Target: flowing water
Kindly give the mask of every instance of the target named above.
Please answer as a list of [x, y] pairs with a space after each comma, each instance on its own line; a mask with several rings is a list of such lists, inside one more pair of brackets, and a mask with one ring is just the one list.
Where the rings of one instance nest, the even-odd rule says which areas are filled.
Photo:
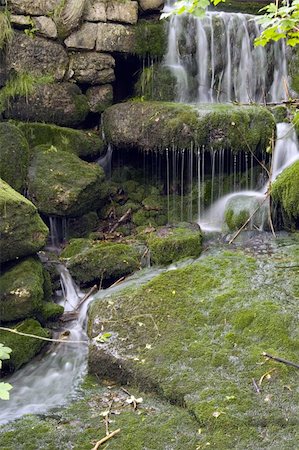
[[[176, 79], [177, 101], [188, 103], [240, 102], [249, 103], [279, 102], [283, 100], [287, 100], [288, 94], [286, 87], [288, 83], [286, 48], [283, 40], [265, 47], [253, 45], [254, 40], [260, 33], [260, 27], [257, 22], [257, 17], [240, 13], [208, 12], [204, 18], [197, 18], [190, 15], [175, 15], [171, 17], [168, 29], [168, 47], [164, 62]], [[170, 0], [165, 9], [171, 8], [172, 0]]]

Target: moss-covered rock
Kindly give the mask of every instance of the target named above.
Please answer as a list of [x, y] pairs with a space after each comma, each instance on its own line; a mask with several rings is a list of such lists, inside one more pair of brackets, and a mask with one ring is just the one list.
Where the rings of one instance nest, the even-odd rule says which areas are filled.
[[163, 21], [153, 22], [144, 20], [139, 22], [136, 26], [135, 37], [135, 45], [134, 52], [138, 55], [144, 57], [149, 56], [153, 58], [158, 58], [162, 59], [165, 54], [167, 43], [166, 25]]
[[251, 216], [251, 219], [246, 227], [251, 229], [254, 227], [260, 229], [264, 229], [268, 222], [268, 210], [269, 206], [268, 202], [264, 202], [264, 195], [251, 195], [235, 194], [226, 203], [224, 216], [225, 222], [229, 230], [232, 231], [240, 229]]
[[93, 131], [85, 131], [72, 129], [51, 124], [41, 123], [19, 122], [15, 122], [15, 124], [24, 134], [31, 148], [44, 144], [48, 145], [52, 145], [56, 147], [60, 150], [72, 153], [83, 159], [92, 159], [103, 154], [105, 150], [105, 146], [101, 136]]
[[13, 189], [4, 181], [0, 180], [0, 213], [2, 219], [0, 223], [0, 241], [1, 247], [0, 258], [0, 262], [4, 262], [35, 253], [45, 245], [48, 233], [48, 229], [40, 217], [35, 206], [28, 200]]
[[92, 211], [80, 217], [70, 218], [68, 222], [68, 237], [71, 238], [85, 237], [90, 233], [96, 230], [99, 223], [99, 219], [96, 212]]
[[0, 123], [0, 177], [18, 192], [22, 192], [26, 185], [29, 157], [29, 150], [28, 143], [22, 132], [18, 128], [11, 124], [7, 123]]
[[298, 46], [292, 49], [292, 55], [289, 59], [289, 64], [288, 68], [291, 80], [291, 87], [299, 96], [299, 50]]
[[[99, 344], [93, 339], [89, 355], [89, 369], [104, 378], [111, 376], [123, 383], [130, 382], [149, 389], [154, 389], [173, 403], [183, 405], [196, 419], [201, 429], [200, 444], [203, 449], [209, 444], [216, 449], [275, 448], [280, 445], [277, 441], [263, 437], [272, 435], [273, 428], [281, 435], [287, 433], [295, 439], [294, 427], [298, 425], [299, 415], [299, 396], [296, 369], [274, 361], [267, 360], [261, 355], [264, 351], [296, 362], [298, 351], [297, 301], [298, 283], [296, 271], [274, 268], [280, 258], [288, 267], [296, 264], [295, 254], [291, 255], [291, 245], [298, 251], [298, 238], [296, 243], [277, 249], [273, 256], [259, 257], [258, 261], [242, 252], [223, 250], [185, 268], [166, 272], [141, 287], [129, 289], [113, 296], [93, 302], [90, 309], [89, 336], [94, 337], [101, 333], [111, 332], [111, 338], [104, 344]], [[287, 289], [281, 290], [282, 283]], [[258, 383], [260, 392], [255, 388]]]
[[292, 224], [299, 225], [299, 160], [287, 168], [281, 173], [273, 184], [271, 193], [273, 200], [279, 204], [282, 209], [283, 215], [286, 221]]
[[39, 319], [42, 323], [47, 322], [55, 321], [63, 314], [64, 310], [63, 306], [57, 304], [52, 302], [44, 302], [41, 307], [40, 311], [37, 315]]
[[69, 270], [75, 281], [81, 285], [89, 284], [95, 282], [110, 280], [114, 280], [127, 275], [139, 269], [141, 256], [136, 248], [130, 245], [119, 243], [94, 241], [87, 239], [73, 239], [63, 251], [61, 257], [66, 263]]
[[103, 121], [106, 138], [109, 143], [118, 148], [138, 148], [144, 150], [150, 150], [170, 148], [174, 147], [178, 149], [188, 148], [192, 145], [199, 147], [205, 146], [205, 149], [230, 149], [234, 151], [248, 150], [248, 145], [253, 152], [258, 149], [265, 148], [275, 129], [275, 121], [273, 116], [266, 108], [259, 106], [239, 106], [219, 104], [202, 105], [198, 107], [189, 105], [172, 103], [131, 101], [126, 103], [113, 105], [104, 112]]
[[171, 73], [170, 69], [162, 65], [156, 64], [149, 67], [144, 68], [141, 73], [139, 79], [136, 84], [135, 89], [136, 95], [146, 100], [165, 101], [175, 101], [176, 97], [176, 79]]
[[[30, 337], [15, 334], [11, 332], [0, 330], [0, 341], [6, 346], [10, 347], [12, 351], [10, 359], [3, 362], [3, 368], [4, 372], [13, 372], [31, 360], [45, 346], [46, 342], [42, 340]], [[38, 321], [32, 319], [28, 319], [13, 326], [13, 329], [21, 333], [25, 333], [47, 338], [49, 337], [49, 333], [46, 329], [42, 328]]]
[[261, 8], [262, 8], [268, 4], [268, 0], [253, 0], [255, 1], [247, 0], [228, 0], [224, 2], [226, 3], [221, 4], [221, 8], [218, 9], [220, 9], [229, 12], [236, 12], [246, 14], [258, 14]]
[[35, 148], [30, 167], [29, 180], [29, 193], [30, 197], [39, 210], [45, 214], [49, 215], [66, 216], [79, 216], [88, 211], [97, 209], [100, 205], [106, 193], [106, 187], [104, 184], [104, 174], [103, 170], [100, 166], [82, 161], [75, 155], [61, 151], [53, 146], [44, 145]]
[[151, 233], [145, 234], [145, 239], [150, 251], [151, 263], [159, 265], [166, 265], [185, 258], [198, 258], [202, 249], [202, 235], [199, 226], [196, 224], [188, 224], [182, 223], [182, 224], [164, 227], [159, 228]]
[[0, 279], [0, 321], [5, 322], [18, 320], [34, 316], [41, 309], [44, 296], [44, 284], [45, 280], [44, 276], [43, 267], [39, 260], [34, 258], [28, 258], [16, 264], [1, 274]]

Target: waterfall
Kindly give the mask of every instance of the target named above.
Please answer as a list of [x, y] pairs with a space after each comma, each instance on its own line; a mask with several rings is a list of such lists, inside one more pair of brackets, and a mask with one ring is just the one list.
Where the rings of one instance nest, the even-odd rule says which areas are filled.
[[177, 81], [177, 101], [196, 103], [230, 102], [235, 101], [245, 103], [279, 102], [287, 99], [287, 61], [285, 44], [283, 40], [264, 47], [254, 47], [253, 43], [255, 38], [260, 34], [260, 29], [255, 16], [238, 13], [208, 12], [204, 18], [197, 18], [190, 15], [172, 16], [169, 23], [168, 32], [168, 49], [163, 63], [170, 69]]

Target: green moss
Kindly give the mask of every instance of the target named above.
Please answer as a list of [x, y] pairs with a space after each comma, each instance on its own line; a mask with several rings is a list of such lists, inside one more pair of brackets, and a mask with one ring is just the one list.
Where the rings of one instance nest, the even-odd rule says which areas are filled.
[[45, 144], [50, 146], [52, 145], [56, 147], [60, 150], [72, 153], [82, 158], [93, 158], [103, 153], [105, 149], [104, 144], [99, 134], [92, 131], [85, 131], [70, 129], [72, 128], [61, 127], [51, 124], [20, 122], [14, 122], [17, 127], [23, 132], [27, 139], [31, 148]]
[[[295, 295], [297, 277], [295, 272], [274, 268], [278, 260], [289, 266], [295, 262], [294, 256], [277, 248], [273, 256], [260, 257], [258, 262], [243, 253], [219, 251], [213, 256], [207, 256], [198, 262], [185, 268], [164, 273], [145, 285], [93, 303], [90, 310], [89, 335], [96, 336], [98, 332], [111, 332], [115, 338], [104, 347], [93, 342], [90, 349], [90, 370], [101, 376], [108, 376], [112, 373], [116, 379], [137, 384], [150, 389], [155, 389], [170, 401], [185, 406], [197, 420], [202, 431], [200, 442], [204, 445], [210, 441], [216, 449], [265, 448], [260, 445], [260, 428], [264, 429], [264, 436], [277, 427], [280, 437], [284, 431], [292, 436], [299, 417], [296, 369], [265, 359], [260, 355], [263, 351], [295, 361], [299, 346], [296, 316], [298, 308]], [[271, 378], [262, 378], [260, 395], [256, 392], [252, 380], [257, 383], [265, 373], [272, 369]], [[292, 391], [284, 390], [283, 386], [289, 386]], [[280, 289], [282, 284], [288, 287], [284, 290]]]
[[0, 290], [1, 294], [0, 299], [0, 315], [1, 321], [5, 322], [23, 319], [34, 315], [41, 309], [44, 296], [44, 292], [43, 288], [44, 284], [44, 277], [42, 264], [40, 263], [38, 259], [28, 258], [21, 262], [16, 264], [11, 268], [3, 272], [0, 278]]
[[29, 150], [28, 143], [22, 132], [18, 128], [11, 124], [7, 123], [0, 123], [0, 177], [19, 192], [23, 191], [26, 185], [27, 174], [29, 161]]
[[1, 245], [0, 262], [5, 262], [20, 257], [32, 254], [38, 251], [45, 245], [48, 233], [48, 229], [38, 214], [37, 210], [31, 202], [15, 191], [6, 183], [0, 179], [0, 212], [2, 219], [0, 223], [0, 241]]
[[181, 224], [177, 226], [170, 226], [159, 229], [158, 230], [147, 235], [146, 240], [148, 246], [150, 250], [151, 262], [158, 265], [166, 265], [185, 258], [198, 258], [201, 252], [202, 236], [199, 227], [189, 224]]
[[245, 14], [251, 14], [255, 15], [259, 13], [260, 9], [267, 5], [269, 1], [265, 0], [254, 1], [238, 0], [226, 0], [225, 3], [221, 4], [221, 8], [217, 8], [224, 11], [233, 12], [237, 12]]
[[[11, 358], [8, 360], [3, 362], [3, 368], [5, 372], [11, 372], [18, 369], [32, 359], [45, 345], [45, 341], [19, 335], [6, 331], [0, 330], [0, 341], [12, 349]], [[45, 337], [49, 337], [49, 332], [41, 327], [40, 323], [32, 319], [28, 319], [15, 325], [13, 328], [19, 332]]]
[[94, 241], [86, 239], [72, 239], [60, 256], [67, 264], [67, 266], [75, 280], [82, 285], [109, 280], [114, 280], [127, 275], [139, 269], [140, 263], [140, 256], [138, 250], [129, 245], [119, 243]]
[[64, 312], [64, 308], [60, 305], [50, 302], [45, 302], [42, 306], [42, 307], [38, 316], [42, 323], [43, 322], [56, 321], [63, 313]]
[[142, 57], [149, 56], [153, 58], [158, 58], [162, 59], [165, 53], [167, 44], [167, 38], [164, 21], [154, 23], [145, 21], [140, 21], [136, 26], [135, 37], [135, 52], [137, 55]]
[[156, 64], [149, 67], [144, 68], [141, 73], [139, 79], [136, 84], [135, 88], [136, 96], [141, 97], [145, 100], [168, 101], [174, 101], [176, 98], [176, 81], [169, 68]]
[[29, 189], [30, 195], [38, 209], [45, 214], [63, 216], [79, 216], [90, 210], [94, 210], [100, 206], [104, 196], [106, 195], [106, 189], [104, 186], [104, 173], [102, 168], [95, 164], [90, 164], [80, 160], [77, 156], [59, 150], [53, 146], [39, 146], [34, 149], [34, 154], [31, 164], [31, 175], [29, 178]]
[[69, 219], [68, 224], [68, 237], [71, 238], [86, 237], [92, 232], [96, 230], [99, 223], [99, 219], [96, 212], [89, 212], [81, 217], [73, 218]]
[[273, 184], [271, 194], [274, 201], [279, 203], [282, 209], [286, 220], [294, 224], [298, 223], [299, 219], [299, 161], [297, 161], [287, 168], [281, 173]]
[[242, 210], [236, 214], [234, 212], [232, 209], [228, 209], [225, 213], [225, 221], [230, 231], [231, 230], [237, 230], [241, 228], [249, 218], [249, 214], [247, 210]]
[[12, 40], [13, 36], [13, 32], [12, 27], [10, 21], [10, 15], [7, 9], [2, 10], [4, 11], [0, 11], [0, 50], [3, 50]]
[[288, 68], [291, 79], [291, 87], [295, 92], [299, 93], [299, 68], [298, 70], [299, 64], [299, 50], [298, 46], [292, 49], [292, 55], [289, 59], [289, 66]]

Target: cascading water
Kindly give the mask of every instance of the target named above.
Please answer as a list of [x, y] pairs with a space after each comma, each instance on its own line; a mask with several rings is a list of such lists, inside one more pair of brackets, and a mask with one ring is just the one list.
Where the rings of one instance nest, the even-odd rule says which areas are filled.
[[[238, 199], [246, 203], [252, 213], [257, 205], [261, 205], [261, 216], [259, 220], [259, 225], [262, 229], [268, 216], [267, 208], [269, 207], [267, 200], [266, 202], [269, 183], [269, 179], [260, 191], [245, 191], [229, 194], [219, 199], [206, 210], [203, 215], [199, 218], [198, 222], [203, 230], [210, 231], [221, 231], [224, 225], [225, 213], [227, 206], [232, 199]], [[299, 159], [299, 146], [296, 132], [291, 124], [285, 123], [279, 123], [277, 126], [277, 138], [272, 160], [271, 182], [274, 182], [277, 177], [284, 169]]]
[[[265, 47], [254, 47], [253, 43], [255, 38], [260, 34], [260, 29], [255, 16], [236, 13], [214, 12], [208, 12], [204, 18], [197, 18], [190, 15], [172, 16], [169, 23], [168, 34], [168, 48], [164, 63], [170, 69], [177, 81], [177, 101], [188, 103], [240, 102], [245, 103], [255, 102], [259, 103], [268, 102], [278, 102], [287, 99], [287, 63], [285, 43], [281, 41]], [[172, 7], [173, 1], [169, 0], [166, 10]]]

